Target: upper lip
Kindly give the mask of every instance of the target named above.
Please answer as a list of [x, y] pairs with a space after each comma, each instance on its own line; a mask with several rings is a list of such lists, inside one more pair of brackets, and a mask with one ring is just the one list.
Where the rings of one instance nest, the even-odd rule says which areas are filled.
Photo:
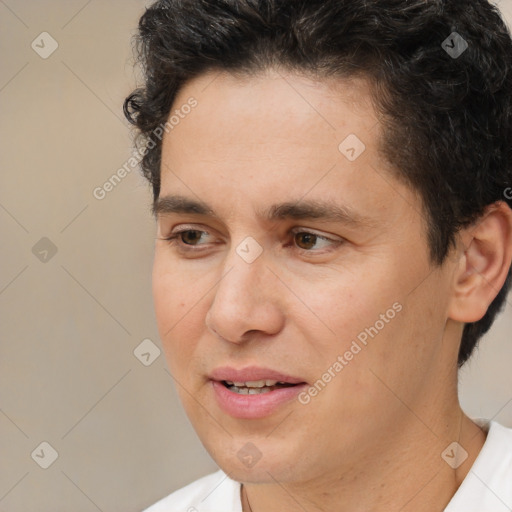
[[210, 379], [218, 381], [245, 382], [264, 380], [273, 380], [286, 383], [294, 384], [305, 383], [303, 379], [293, 376], [288, 375], [272, 369], [254, 366], [237, 369], [232, 367], [225, 366], [223, 367], [219, 367], [213, 370], [210, 375]]

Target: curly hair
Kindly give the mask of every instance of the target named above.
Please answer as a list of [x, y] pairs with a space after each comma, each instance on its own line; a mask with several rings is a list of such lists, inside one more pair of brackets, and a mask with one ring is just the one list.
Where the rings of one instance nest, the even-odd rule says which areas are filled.
[[[427, 224], [427, 236], [431, 263], [439, 266], [446, 260], [459, 230], [472, 224], [483, 214], [486, 206], [501, 200], [512, 206], [512, 200], [504, 192], [512, 181], [512, 42], [510, 33], [497, 8], [484, 0], [240, 0], [160, 0], [151, 5], [140, 18], [135, 44], [137, 59], [143, 70], [144, 84], [125, 99], [124, 114], [137, 130], [136, 144], [143, 148], [142, 171], [152, 186], [154, 199], [158, 198], [160, 190], [161, 139], [151, 136], [168, 119], [174, 99], [185, 82], [207, 71], [215, 70], [248, 75], [275, 66], [315, 77], [365, 77], [371, 87], [374, 106], [382, 116], [381, 155], [392, 165], [395, 175], [420, 195]], [[506, 281], [483, 317], [477, 322], [465, 324], [458, 356], [458, 367], [463, 365], [504, 306], [512, 275], [510, 269]]]

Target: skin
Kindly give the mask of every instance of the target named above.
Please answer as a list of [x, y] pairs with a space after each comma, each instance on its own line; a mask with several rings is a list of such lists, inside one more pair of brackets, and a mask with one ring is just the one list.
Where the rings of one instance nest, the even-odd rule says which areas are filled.
[[[154, 300], [158, 326], [168, 364], [186, 411], [201, 440], [217, 464], [234, 479], [244, 483], [244, 511], [367, 511], [442, 511], [462, 481], [485, 441], [485, 433], [462, 412], [457, 397], [457, 353], [464, 322], [479, 320], [503, 284], [512, 258], [512, 211], [503, 203], [497, 203], [479, 222], [460, 233], [457, 247], [442, 267], [433, 267], [429, 260], [423, 211], [419, 196], [392, 176], [390, 167], [378, 152], [381, 124], [371, 104], [368, 85], [364, 80], [316, 80], [289, 72], [270, 70], [244, 79], [225, 73], [206, 73], [184, 84], [172, 108], [185, 104], [192, 95], [199, 105], [164, 137], [163, 143], [160, 197], [176, 193], [208, 203], [218, 216], [159, 212], [153, 276]], [[263, 419], [236, 419], [223, 412], [216, 402], [207, 376], [216, 366], [264, 366], [315, 383], [366, 327], [372, 326], [396, 302], [403, 307], [306, 406], [294, 400]], [[256, 213], [272, 204], [301, 199], [328, 200], [349, 207], [368, 220], [363, 227], [311, 219], [267, 221]], [[351, 163], [337, 147], [351, 132], [364, 142], [366, 150]], [[458, 441], [469, 454], [464, 463], [454, 470], [440, 456], [451, 442]], [[236, 253], [237, 246], [250, 235], [264, 250], [250, 265]], [[249, 441], [263, 454], [251, 469], [243, 465], [236, 454]], [[185, 228], [204, 232], [180, 239], [174, 244], [164, 239], [174, 231]], [[297, 227], [344, 243], [338, 245], [320, 238], [306, 239], [289, 231]]]

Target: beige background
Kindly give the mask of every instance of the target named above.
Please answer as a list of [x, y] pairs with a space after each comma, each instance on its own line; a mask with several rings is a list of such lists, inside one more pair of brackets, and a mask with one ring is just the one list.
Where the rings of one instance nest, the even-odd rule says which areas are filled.
[[[100, 201], [92, 193], [132, 156], [131, 133], [122, 115], [122, 101], [135, 84], [130, 41], [145, 5], [142, 0], [104, 1], [95, 0], [51, 1], [0, 0], [0, 144], [0, 227], [0, 322], [2, 333], [0, 366], [0, 512], [116, 511], [138, 511], [177, 488], [216, 468], [196, 437], [179, 404], [162, 354], [146, 367], [133, 353], [145, 338], [160, 346], [153, 313], [150, 281], [154, 227], [149, 211], [151, 197], [148, 187], [135, 169]], [[461, 399], [470, 416], [493, 418], [512, 427], [511, 313], [510, 300], [506, 310], [482, 344], [478, 356], [461, 373]], [[34, 39], [42, 52], [51, 48], [45, 30], [58, 42], [58, 49], [44, 60], [31, 48]], [[40, 443], [49, 442], [59, 456], [47, 470], [35, 463], [49, 460], [50, 450]], [[512, 22], [512, 0], [502, 0], [500, 7]], [[46, 236], [58, 250], [53, 256], [47, 242], [38, 242]]]

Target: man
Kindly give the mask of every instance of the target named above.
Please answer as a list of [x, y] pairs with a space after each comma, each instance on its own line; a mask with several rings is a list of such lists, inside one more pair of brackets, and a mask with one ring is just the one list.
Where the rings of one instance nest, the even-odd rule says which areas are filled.
[[495, 512], [512, 510], [512, 430], [492, 421], [469, 418], [458, 405], [457, 373], [503, 306], [510, 283], [512, 252], [512, 212], [507, 192], [512, 176], [512, 39], [496, 9], [486, 1], [438, 0], [167, 0], [151, 5], [139, 22], [139, 49], [146, 82], [125, 101], [125, 114], [140, 129], [144, 158], [141, 165], [153, 188], [157, 232], [153, 280], [156, 314], [162, 343], [185, 410], [206, 449], [221, 469], [160, 500], [149, 512], [408, 511]]

